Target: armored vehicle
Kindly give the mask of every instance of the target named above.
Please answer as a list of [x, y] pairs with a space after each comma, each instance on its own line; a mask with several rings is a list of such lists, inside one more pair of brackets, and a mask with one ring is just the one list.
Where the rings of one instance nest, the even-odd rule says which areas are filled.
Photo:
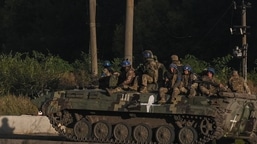
[[183, 95], [177, 96], [173, 101], [169, 101], [165, 104], [157, 104], [157, 93], [140, 93], [133, 91], [127, 91], [116, 93], [108, 96], [105, 90], [99, 89], [86, 89], [84, 90], [76, 90], [58, 91], [53, 94], [53, 98], [45, 103], [42, 108], [43, 112], [49, 119], [52, 125], [57, 131], [68, 139], [74, 141], [80, 141], [110, 143], [163, 143], [168, 144], [172, 143], [189, 144], [195, 143], [200, 144], [211, 142], [213, 140], [217, 140], [223, 137], [238, 138], [246, 140], [251, 143], [257, 143], [256, 130], [257, 126], [256, 117], [257, 104], [255, 95], [242, 94], [238, 93], [222, 92], [215, 96], [205, 97], [207, 96], [196, 96], [192, 98], [188, 98]]

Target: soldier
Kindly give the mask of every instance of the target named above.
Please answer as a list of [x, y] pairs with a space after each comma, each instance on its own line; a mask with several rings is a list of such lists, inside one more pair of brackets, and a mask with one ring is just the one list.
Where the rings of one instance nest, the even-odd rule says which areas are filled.
[[103, 68], [101, 76], [98, 80], [99, 86], [100, 89], [104, 89], [108, 87], [109, 87], [109, 81], [111, 74], [112, 76], [113, 71], [111, 67], [111, 62], [109, 60], [105, 60], [103, 63]]
[[220, 83], [218, 81], [214, 76], [215, 74], [215, 70], [213, 68], [209, 67], [208, 69], [207, 67], [207, 73], [202, 78], [202, 80], [199, 85], [201, 86], [199, 86], [201, 93], [202, 91], [202, 94], [209, 96], [216, 95], [218, 93], [219, 89], [220, 88], [224, 88], [224, 86]]
[[135, 73], [134, 69], [131, 65], [131, 64], [128, 60], [124, 60], [121, 65], [122, 66], [120, 76], [119, 74], [118, 82], [118, 86], [116, 88], [112, 89], [106, 88], [107, 91], [109, 95], [113, 94], [113, 93], [122, 91], [127, 90], [129, 90], [129, 87], [133, 85], [133, 81], [135, 77]]
[[188, 94], [188, 97], [194, 97], [196, 94], [196, 90], [198, 87], [198, 83], [196, 83], [197, 77], [192, 71], [192, 69], [190, 65], [185, 65], [183, 69], [184, 71], [183, 76], [182, 74], [182, 79], [181, 83], [179, 87], [180, 93], [184, 94]]
[[117, 85], [117, 81], [118, 79], [117, 75], [112, 75], [114, 74], [114, 70], [113, 69], [110, 61], [106, 60], [103, 63], [104, 70], [103, 68], [102, 73], [102, 74], [98, 81], [99, 81], [99, 88], [101, 89], [105, 89], [111, 87], [113, 87]]
[[176, 55], [171, 55], [171, 59], [172, 63], [176, 64], [178, 66], [182, 65], [180, 61], [178, 56]]
[[165, 78], [165, 87], [161, 87], [159, 90], [160, 101], [159, 99], [158, 103], [164, 104], [162, 103], [166, 103], [166, 95], [167, 93], [171, 94], [171, 103], [179, 93], [179, 89], [178, 88], [181, 82], [181, 74], [178, 70], [177, 65], [176, 65], [172, 63], [171, 65], [170, 63], [169, 69], [170, 67], [170, 72], [167, 72]]
[[112, 66], [110, 61], [109, 60], [105, 60], [103, 63], [103, 66], [104, 68], [102, 72], [103, 72], [101, 76], [102, 77], [108, 76], [112, 75], [112, 74], [114, 71], [112, 67], [110, 66]]
[[243, 77], [239, 76], [238, 71], [234, 70], [232, 73], [232, 74], [228, 82], [228, 86], [231, 91], [233, 92], [242, 93], [246, 93], [251, 94], [250, 90], [247, 84], [244, 80]]
[[167, 72], [167, 70], [163, 63], [159, 62], [157, 57], [155, 54], [153, 57], [157, 65], [158, 71], [158, 79], [157, 84], [158, 82], [158, 87], [163, 86], [164, 77], [166, 72]]
[[142, 80], [140, 91], [141, 93], [145, 93], [148, 92], [147, 87], [148, 84], [153, 84], [151, 83], [157, 84], [158, 78], [158, 66], [155, 60], [154, 60], [152, 52], [150, 50], [146, 50], [143, 52], [144, 60], [145, 58], [142, 71], [142, 78], [141, 82]]

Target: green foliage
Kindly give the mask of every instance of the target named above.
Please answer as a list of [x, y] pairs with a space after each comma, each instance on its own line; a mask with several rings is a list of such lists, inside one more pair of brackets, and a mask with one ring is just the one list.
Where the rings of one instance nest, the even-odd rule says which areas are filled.
[[112, 61], [112, 66], [114, 70], [115, 71], [120, 72], [120, 64], [122, 63], [123, 59], [119, 58], [114, 58]]
[[181, 59], [181, 61], [185, 66], [185, 64], [189, 64], [193, 69], [194, 72], [199, 74], [200, 73], [209, 65], [207, 62], [200, 60], [194, 56], [189, 54], [187, 55], [186, 55], [184, 59]]
[[84, 52], [81, 52], [80, 58], [75, 60], [76, 61], [72, 64], [75, 69], [78, 69], [83, 70], [89, 73], [91, 72], [91, 56], [88, 54]]
[[35, 52], [34, 50], [32, 58], [34, 59], [34, 60], [39, 62], [40, 67], [37, 71], [36, 80], [37, 81], [39, 86], [41, 85], [41, 90], [45, 88], [56, 89], [58, 84], [58, 82], [63, 73], [74, 70], [73, 69], [73, 67], [66, 61], [62, 59], [58, 56], [53, 56], [52, 54], [44, 55], [41, 53]]
[[[92, 81], [96, 81], [97, 78], [93, 77], [92, 78], [91, 72], [92, 74], [91, 63], [91, 55], [88, 54], [84, 52], [81, 52], [81, 56], [78, 60], [77, 58], [74, 63], [72, 63], [73, 68], [74, 66], [74, 70], [77, 80], [77, 84], [78, 82], [79, 87], [83, 87], [84, 88], [90, 84], [91, 84]], [[99, 70], [103, 69], [102, 68], [102, 65], [99, 61], [98, 63], [98, 73], [99, 77], [101, 73]]]
[[233, 56], [232, 55], [228, 55], [223, 57], [218, 57], [214, 59], [213, 60], [212, 62], [214, 66], [215, 70], [217, 74], [216, 75], [221, 81], [222, 82], [226, 82], [228, 79], [231, 73], [232, 68], [228, 66], [228, 63], [232, 60]]
[[194, 72], [197, 73], [201, 73], [203, 69], [204, 69], [211, 66], [212, 68], [212, 65], [216, 72], [216, 76], [221, 82], [226, 83], [231, 73], [232, 68], [231, 67], [230, 68], [228, 63], [233, 59], [232, 55], [228, 55], [223, 57], [219, 57], [212, 60], [212, 64], [208, 63], [204, 61], [200, 60], [194, 56], [187, 54], [184, 59], [181, 60], [184, 65], [187, 64], [188, 64], [192, 67]]
[[33, 95], [38, 92], [46, 88], [55, 89], [57, 84], [60, 77], [64, 72], [72, 70], [72, 68], [67, 61], [62, 60], [60, 57], [50, 55], [52, 54], [44, 55], [41, 53], [34, 51], [31, 57], [28, 53], [14, 53], [16, 54], [9, 53], [8, 55], [2, 54], [0, 56], [0, 94], [3, 95], [11, 93], [17, 95]]

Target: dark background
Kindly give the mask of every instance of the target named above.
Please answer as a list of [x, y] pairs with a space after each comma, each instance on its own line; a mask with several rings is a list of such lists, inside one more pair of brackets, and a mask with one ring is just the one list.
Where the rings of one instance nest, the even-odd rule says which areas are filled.
[[[231, 53], [236, 45], [241, 46], [241, 35], [231, 35], [229, 29], [234, 25], [241, 25], [241, 0], [235, 0], [238, 9], [234, 10], [233, 0], [230, 0], [162, 0], [135, 0], [133, 54], [135, 62], [140, 60], [143, 49], [150, 49], [158, 56], [160, 61], [165, 62], [170, 61], [170, 54], [177, 54], [183, 58], [186, 54], [191, 54], [202, 60], [209, 61], [216, 57], [221, 57]], [[0, 51], [6, 54], [13, 52], [29, 52], [33, 50], [45, 53], [50, 53], [61, 56], [64, 59], [71, 62], [80, 57], [82, 51], [88, 53], [89, 47], [89, 0], [0, 0]], [[97, 36], [98, 58], [101, 60], [116, 58], [116, 57], [123, 58], [124, 40], [124, 30], [126, 6], [126, 0], [97, 0]], [[257, 2], [254, 0], [246, 0], [245, 3], [251, 2], [251, 8], [247, 8], [247, 25], [252, 27], [246, 31], [251, 34], [246, 37], [249, 45], [248, 58], [249, 69], [255, 68], [257, 40], [257, 20], [256, 16], [257, 12]], [[233, 59], [236, 64], [241, 60]]]

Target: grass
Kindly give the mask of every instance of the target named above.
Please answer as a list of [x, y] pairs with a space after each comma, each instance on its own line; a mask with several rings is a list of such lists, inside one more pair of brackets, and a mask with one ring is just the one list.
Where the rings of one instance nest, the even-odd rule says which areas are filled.
[[19, 96], [7, 95], [9, 96], [4, 96], [0, 97], [0, 115], [37, 115], [38, 111], [37, 107], [33, 104], [31, 102], [29, 98], [27, 97]]

